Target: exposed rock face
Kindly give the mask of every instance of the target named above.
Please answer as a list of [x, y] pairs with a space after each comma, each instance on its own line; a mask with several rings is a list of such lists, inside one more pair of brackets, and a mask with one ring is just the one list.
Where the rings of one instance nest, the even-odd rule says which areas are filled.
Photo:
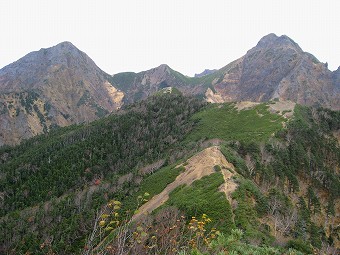
[[211, 89], [212, 88], [208, 88], [205, 94], [206, 101], [210, 103], [223, 103], [224, 101], [221, 95], [213, 92]]
[[333, 76], [334, 82], [337, 88], [340, 88], [340, 65], [337, 70], [333, 72]]
[[97, 67], [93, 61], [84, 53], [68, 42], [63, 42], [53, 47], [30, 53], [19, 60], [7, 66], [0, 70], [0, 146], [4, 144], [15, 144], [34, 135], [46, 132], [54, 126], [64, 126], [93, 120], [117, 109], [122, 105], [123, 93], [112, 86], [107, 80], [109, 76]]
[[333, 96], [331, 104], [332, 105], [334, 109], [340, 110], [340, 65], [337, 70], [333, 72], [333, 81], [334, 85]]
[[257, 46], [248, 51], [246, 55], [235, 62], [224, 74], [223, 80], [215, 85], [216, 91], [223, 96], [226, 101], [267, 101], [276, 98], [283, 100], [290, 100], [300, 104], [321, 106], [333, 108], [339, 108], [336, 102], [340, 95], [339, 93], [334, 94], [335, 86], [334, 80], [337, 75], [328, 70], [327, 65], [320, 62], [312, 55], [303, 51], [296, 43], [286, 36], [279, 37], [273, 34], [269, 34], [260, 40]]

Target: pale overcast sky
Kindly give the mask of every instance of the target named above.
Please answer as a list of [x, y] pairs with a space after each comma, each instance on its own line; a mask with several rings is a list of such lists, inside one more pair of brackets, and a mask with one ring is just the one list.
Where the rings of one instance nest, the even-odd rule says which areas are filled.
[[55, 45], [63, 41], [69, 41], [92, 58], [100, 68], [110, 74], [126, 71], [140, 71], [150, 69], [164, 63], [183, 74], [191, 76], [206, 69], [220, 68], [243, 55], [258, 42], [260, 38], [269, 33], [274, 33], [278, 35], [286, 34], [299, 44], [302, 49], [315, 55], [321, 62], [328, 62], [330, 70], [335, 70], [340, 64], [340, 1], [336, 0], [257, 0], [208, 0], [120, 0], [81, 0], [0, 0], [0, 22], [1, 28], [0, 51], [0, 68], [20, 58], [30, 52]]

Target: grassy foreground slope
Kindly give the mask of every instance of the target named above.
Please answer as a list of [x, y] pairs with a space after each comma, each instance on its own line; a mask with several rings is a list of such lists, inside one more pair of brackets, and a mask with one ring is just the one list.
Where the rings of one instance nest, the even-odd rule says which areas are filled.
[[[151, 232], [143, 232], [145, 239], [138, 239], [139, 245], [128, 248], [140, 254], [151, 254], [157, 246], [159, 250], [165, 249], [162, 237], [154, 233], [165, 225], [170, 226], [164, 230], [168, 233], [167, 243], [182, 243], [171, 246], [175, 251], [166, 254], [176, 254], [180, 251], [184, 254], [311, 254], [337, 254], [339, 247], [338, 225], [340, 186], [338, 169], [340, 160], [339, 144], [333, 135], [340, 129], [340, 113], [322, 109], [316, 109], [296, 106], [293, 117], [288, 120], [277, 114], [270, 113], [265, 105], [259, 105], [252, 109], [238, 112], [232, 104], [209, 106], [192, 116], [199, 123], [184, 141], [191, 142], [217, 138], [224, 141], [220, 147], [226, 158], [233, 163], [237, 172], [233, 182], [237, 183], [237, 188], [233, 195], [230, 205], [219, 188], [224, 183], [220, 173], [212, 174], [194, 182], [189, 186], [180, 186], [172, 192], [166, 204], [147, 218], [146, 222], [154, 222]], [[196, 224], [196, 218], [204, 231], [210, 232], [213, 226], [223, 232], [214, 237], [190, 231]], [[185, 231], [176, 210], [182, 212], [188, 220], [189, 233]], [[209, 218], [209, 224], [199, 217], [206, 214]], [[181, 231], [179, 236], [171, 234], [173, 230]], [[148, 226], [143, 223], [136, 223], [144, 229]], [[154, 246], [146, 248], [149, 242], [154, 242]], [[252, 125], [256, 131], [250, 136]], [[196, 236], [195, 242], [188, 237]], [[172, 219], [178, 219], [174, 226]], [[114, 241], [109, 244], [115, 248]], [[130, 231], [138, 231], [138, 227]], [[217, 172], [221, 166], [216, 166]], [[190, 215], [195, 217], [190, 221]]]
[[282, 122], [286, 120], [281, 116], [277, 114], [271, 113], [268, 110], [268, 106], [264, 104], [261, 104], [249, 109], [238, 111], [233, 102], [229, 104], [213, 104], [193, 116], [193, 119], [200, 121], [200, 125], [189, 135], [187, 139], [198, 140], [204, 137], [208, 139], [219, 138], [223, 140], [254, 141], [264, 141], [276, 132], [282, 129]]

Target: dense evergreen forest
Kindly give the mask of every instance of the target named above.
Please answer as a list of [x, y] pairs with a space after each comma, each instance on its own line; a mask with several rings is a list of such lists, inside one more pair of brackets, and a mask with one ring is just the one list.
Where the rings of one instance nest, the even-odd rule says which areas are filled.
[[[80, 234], [76, 233], [81, 227], [86, 234], [86, 222], [91, 223], [94, 214], [99, 205], [104, 202], [100, 189], [95, 191], [92, 200], [79, 202], [78, 209], [71, 199], [91, 185], [104, 182], [110, 185], [117, 182], [119, 176], [137, 171], [141, 167], [156, 161], [160, 161], [162, 165], [181, 156], [181, 149], [177, 145], [193, 127], [195, 123], [189, 118], [205, 104], [196, 99], [173, 95], [153, 97], [146, 101], [129, 106], [117, 115], [113, 115], [95, 122], [78, 126], [72, 126], [56, 130], [48, 134], [33, 138], [14, 148], [6, 147], [1, 149], [0, 153], [1, 163], [1, 177], [0, 188], [3, 200], [1, 202], [2, 229], [1, 233], [2, 249], [9, 250], [8, 244], [21, 246], [15, 248], [22, 251], [34, 249], [32, 243], [37, 248], [44, 237], [40, 231], [39, 227], [48, 232], [57, 233], [60, 239], [55, 241], [58, 251], [64, 250], [65, 254], [80, 248], [76, 245], [71, 248], [72, 240], [77, 239]], [[33, 231], [27, 226], [33, 222], [22, 221], [22, 217], [32, 211], [37, 213], [33, 220], [36, 224], [37, 231]], [[47, 200], [51, 211], [41, 210]], [[43, 217], [48, 222], [48, 226], [41, 223]], [[85, 222], [84, 226], [79, 226], [81, 220]], [[111, 193], [116, 193], [114, 187]], [[73, 233], [64, 235], [69, 231]], [[124, 193], [121, 189], [118, 193]]]
[[[167, 206], [184, 217], [183, 226], [192, 222], [191, 216], [200, 217], [203, 213], [212, 217], [211, 222], [206, 221], [206, 230], [220, 227], [220, 236], [205, 246], [188, 246], [187, 252], [218, 254], [227, 248], [235, 254], [248, 254], [252, 250], [262, 254], [281, 254], [288, 251], [307, 254], [327, 249], [332, 250], [339, 241], [336, 217], [340, 194], [339, 168], [340, 158], [339, 142], [332, 135], [340, 129], [340, 112], [319, 108], [310, 108], [297, 105], [292, 118], [288, 120], [268, 111], [266, 104], [241, 112], [234, 111], [234, 104], [209, 105], [196, 98], [190, 98], [172, 94], [154, 96], [146, 100], [126, 107], [116, 114], [91, 123], [56, 129], [45, 135], [38, 136], [24, 142], [20, 146], [0, 148], [0, 204], [1, 208], [0, 253], [9, 254], [79, 254], [83, 252], [97, 215], [101, 208], [111, 200], [121, 201], [124, 211], [134, 210], [140, 194], [148, 193], [151, 197], [161, 192], [183, 169], [174, 167], [210, 143], [208, 139], [218, 139], [221, 150], [226, 159], [235, 166], [237, 189], [232, 196], [237, 205], [232, 205], [217, 191], [223, 180], [217, 166], [216, 173], [195, 182], [189, 187], [180, 187], [170, 194], [169, 202], [150, 217], [157, 226], [157, 217]], [[150, 250], [136, 249], [141, 254], [151, 254]], [[243, 124], [242, 129], [225, 122], [230, 122]], [[147, 237], [143, 239], [144, 247], [151, 242]], [[220, 208], [210, 201], [219, 201]]]

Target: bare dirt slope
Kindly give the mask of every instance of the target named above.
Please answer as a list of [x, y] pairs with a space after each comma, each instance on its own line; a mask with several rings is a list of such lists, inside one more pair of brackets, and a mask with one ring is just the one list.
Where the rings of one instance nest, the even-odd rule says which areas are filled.
[[239, 101], [241, 102], [237, 102], [236, 105], [237, 110], [240, 111], [245, 109], [249, 109], [254, 107], [259, 104], [261, 104], [257, 102], [245, 101]]
[[[280, 100], [282, 101], [275, 101], [269, 104], [269, 110], [273, 113], [277, 113], [284, 116], [284, 117], [288, 118], [292, 116], [293, 116], [293, 114], [296, 103], [293, 102], [288, 100], [284, 101]], [[245, 101], [241, 101], [236, 103], [236, 109], [239, 111], [246, 109], [250, 109], [260, 104], [257, 102]]]
[[236, 185], [231, 178], [233, 174], [227, 169], [234, 169], [234, 166], [226, 160], [224, 156], [221, 152], [218, 146], [214, 146], [206, 149], [198, 153], [186, 161], [185, 167], [185, 171], [179, 175], [177, 177], [174, 182], [170, 183], [162, 192], [155, 196], [146, 203], [140, 207], [139, 212], [133, 216], [132, 220], [136, 220], [142, 216], [150, 213], [157, 208], [163, 204], [168, 200], [170, 192], [174, 190], [177, 187], [184, 184], [187, 185], [191, 185], [195, 181], [200, 179], [205, 176], [209, 175], [215, 172], [214, 166], [218, 165], [222, 168], [222, 172], [226, 182], [220, 190], [225, 192], [228, 198], [230, 198], [230, 194], [236, 189]]
[[231, 195], [236, 189], [238, 185], [237, 184], [232, 177], [236, 174], [235, 173], [234, 168], [232, 164], [229, 164], [232, 166], [228, 169], [223, 168], [222, 170], [222, 172], [224, 179], [225, 183], [221, 185], [220, 190], [220, 191], [225, 193], [228, 200], [231, 205], [232, 203], [232, 199]]
[[294, 110], [296, 103], [295, 103], [291, 101], [287, 100], [288, 101], [278, 101], [273, 104], [270, 104], [269, 107], [270, 111], [274, 113], [278, 113], [282, 115], [287, 118], [289, 118], [293, 116]]

